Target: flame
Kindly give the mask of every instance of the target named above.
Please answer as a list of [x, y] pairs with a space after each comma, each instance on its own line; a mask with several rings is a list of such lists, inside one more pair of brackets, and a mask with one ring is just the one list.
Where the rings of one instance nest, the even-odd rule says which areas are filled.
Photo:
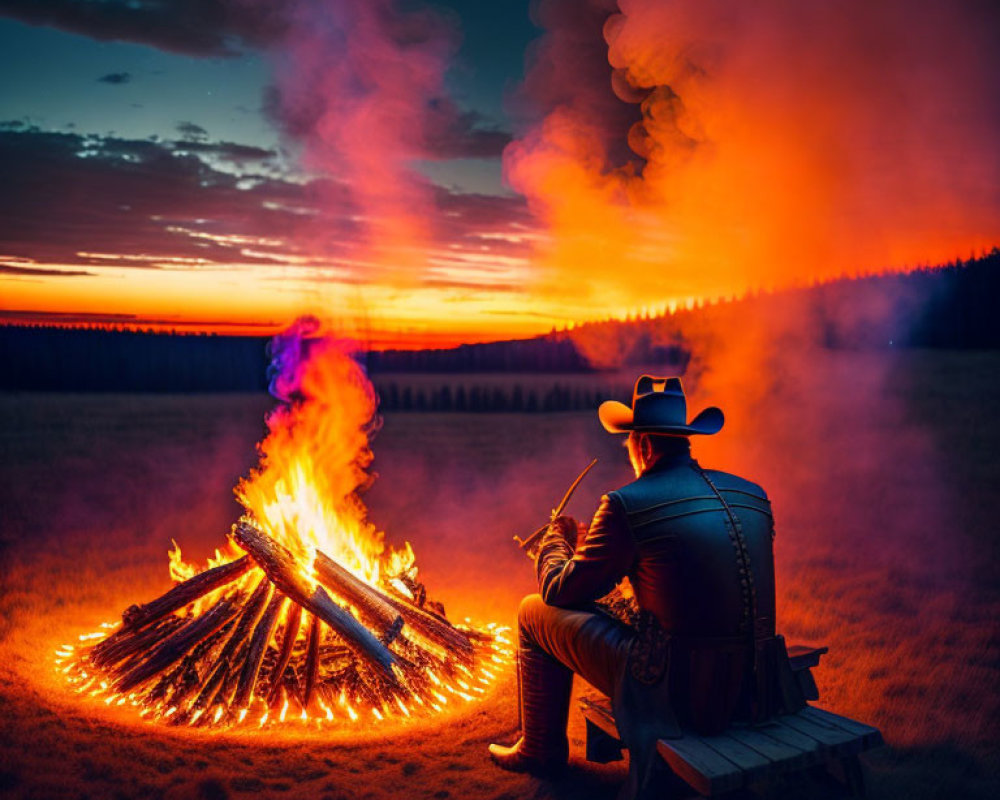
[[193, 577], [204, 569], [212, 568], [230, 562], [237, 557], [230, 547], [224, 551], [217, 548], [213, 556], [208, 559], [205, 567], [200, 568], [184, 559], [179, 545], [173, 538], [171, 541], [173, 546], [168, 552], [170, 578], [179, 584]]
[[384, 534], [367, 521], [367, 511], [358, 494], [372, 482], [367, 469], [373, 458], [367, 437], [376, 427], [377, 396], [359, 364], [351, 358], [347, 342], [324, 339], [307, 339], [311, 353], [306, 361], [293, 364], [281, 387], [302, 399], [276, 409], [268, 418], [269, 434], [259, 446], [261, 465], [237, 485], [236, 496], [267, 533], [290, 549], [302, 563], [311, 565], [318, 548], [363, 580], [376, 585], [385, 557], [396, 572], [413, 562], [413, 552], [408, 546], [399, 553], [386, 552]]
[[175, 540], [171, 539], [173, 546], [168, 552], [169, 564], [169, 571], [171, 579], [178, 583], [191, 579], [197, 572], [195, 566], [185, 562], [182, 556], [181, 549]]
[[409, 542], [405, 542], [403, 548], [391, 552], [387, 561], [386, 574], [390, 576], [394, 579], [401, 575], [405, 575], [411, 578], [416, 578], [417, 570], [415, 563], [415, 555]]

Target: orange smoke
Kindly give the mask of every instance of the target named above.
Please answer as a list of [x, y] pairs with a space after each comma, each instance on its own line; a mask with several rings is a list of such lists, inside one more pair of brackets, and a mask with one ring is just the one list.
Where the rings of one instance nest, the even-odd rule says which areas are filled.
[[[905, 2], [820, 4], [773, 0], [764, 3], [620, 1], [617, 14], [602, 0], [588, 2], [591, 30], [584, 30], [575, 3], [547, 0], [537, 15], [548, 31], [539, 46], [523, 92], [545, 115], [505, 152], [505, 175], [549, 225], [551, 239], [540, 251], [542, 291], [590, 309], [599, 297], [610, 311], [655, 307], [690, 297], [717, 297], [871, 271], [942, 262], [1000, 241], [1000, 151], [996, 148], [998, 119], [992, 86], [995, 76], [988, 10], [969, 3]], [[600, 72], [552, 69], [589, 47], [608, 56]], [[593, 22], [603, 20], [604, 46]], [[626, 141], [633, 156], [620, 157]]]

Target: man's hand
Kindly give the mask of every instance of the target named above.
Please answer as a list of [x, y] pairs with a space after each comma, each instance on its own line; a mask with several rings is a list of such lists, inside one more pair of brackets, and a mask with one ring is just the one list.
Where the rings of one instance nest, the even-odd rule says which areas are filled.
[[551, 522], [548, 530], [543, 538], [548, 538], [551, 536], [559, 536], [575, 551], [579, 538], [586, 534], [586, 528], [579, 522], [572, 517], [567, 515], [560, 515]]
[[536, 540], [530, 548], [526, 551], [530, 558], [537, 561], [539, 554], [545, 552], [562, 551], [565, 558], [571, 558], [579, 539], [586, 535], [587, 529], [582, 523], [567, 515], [560, 515], [550, 522], [543, 535]]

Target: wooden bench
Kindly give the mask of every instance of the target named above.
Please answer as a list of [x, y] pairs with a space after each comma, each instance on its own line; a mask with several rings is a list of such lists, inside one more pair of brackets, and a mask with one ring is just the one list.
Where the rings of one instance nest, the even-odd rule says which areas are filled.
[[[755, 781], [786, 773], [839, 767], [841, 780], [854, 795], [863, 796], [865, 789], [858, 754], [884, 744], [880, 732], [875, 728], [813, 706], [808, 706], [797, 713], [778, 717], [758, 725], [734, 725], [720, 735], [707, 737], [689, 731], [678, 739], [660, 739], [657, 744], [658, 752], [671, 771], [701, 795], [710, 797], [744, 788]], [[619, 735], [608, 698], [598, 695], [580, 698], [579, 704], [586, 721], [586, 759], [603, 764], [622, 759], [623, 744]], [[789, 647], [790, 662], [807, 699], [818, 699], [818, 693], [810, 672], [827, 648]]]

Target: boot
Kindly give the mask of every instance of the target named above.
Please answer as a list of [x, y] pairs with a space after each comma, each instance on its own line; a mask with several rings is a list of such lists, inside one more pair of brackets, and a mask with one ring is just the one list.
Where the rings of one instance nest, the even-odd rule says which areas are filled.
[[518, 653], [518, 688], [522, 735], [513, 746], [489, 744], [489, 752], [492, 760], [503, 769], [516, 772], [525, 772], [542, 777], [553, 777], [559, 774], [565, 766], [568, 758], [568, 742], [566, 733], [573, 674], [567, 667], [533, 646], [521, 644]]

